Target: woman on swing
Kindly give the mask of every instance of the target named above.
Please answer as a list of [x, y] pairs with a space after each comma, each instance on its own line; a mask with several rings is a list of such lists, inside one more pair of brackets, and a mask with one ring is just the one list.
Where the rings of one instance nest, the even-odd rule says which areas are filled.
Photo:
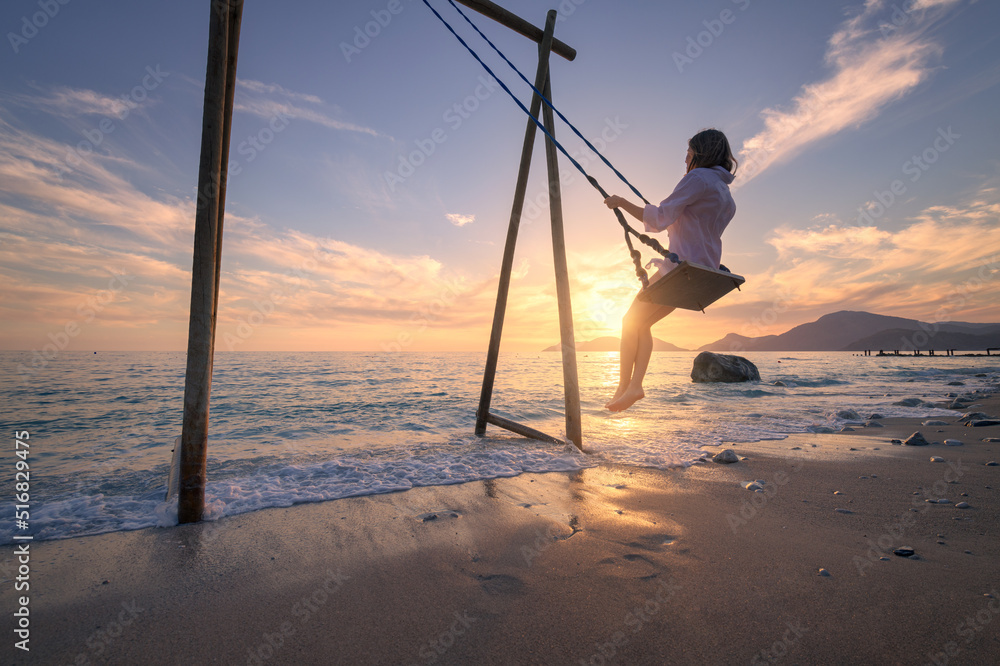
[[[604, 202], [610, 209], [621, 208], [643, 223], [647, 232], [668, 231], [669, 250], [685, 260], [713, 268], [720, 267], [721, 251], [721, 235], [734, 216], [736, 207], [729, 189], [737, 166], [726, 137], [720, 130], [708, 129], [698, 133], [689, 140], [685, 163], [688, 170], [670, 195], [657, 206], [650, 204], [643, 207], [632, 203], [617, 195], [609, 196]], [[623, 411], [644, 397], [642, 384], [651, 356], [653, 345], [651, 326], [672, 312], [673, 308], [635, 299], [623, 319], [620, 354], [620, 373], [618, 389], [605, 407], [613, 412]], [[660, 279], [677, 265], [662, 259], [653, 259], [646, 265], [655, 264], [659, 267], [650, 282]]]

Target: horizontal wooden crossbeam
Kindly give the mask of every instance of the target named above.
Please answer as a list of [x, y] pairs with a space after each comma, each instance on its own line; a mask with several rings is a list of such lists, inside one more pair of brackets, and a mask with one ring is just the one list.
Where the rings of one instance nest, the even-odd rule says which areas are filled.
[[[544, 32], [526, 20], [520, 17], [488, 0], [456, 0], [456, 1], [513, 30], [537, 43], [541, 43]], [[576, 50], [559, 40], [553, 38], [550, 51], [570, 61], [574, 60], [577, 54]]]

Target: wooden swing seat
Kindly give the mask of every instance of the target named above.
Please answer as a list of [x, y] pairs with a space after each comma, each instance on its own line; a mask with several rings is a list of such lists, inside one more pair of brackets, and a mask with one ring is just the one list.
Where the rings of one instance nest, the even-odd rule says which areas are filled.
[[745, 281], [745, 277], [722, 270], [712, 269], [702, 265], [683, 260], [677, 267], [641, 291], [638, 296], [638, 300], [676, 308], [701, 311], [734, 289], [738, 289]]

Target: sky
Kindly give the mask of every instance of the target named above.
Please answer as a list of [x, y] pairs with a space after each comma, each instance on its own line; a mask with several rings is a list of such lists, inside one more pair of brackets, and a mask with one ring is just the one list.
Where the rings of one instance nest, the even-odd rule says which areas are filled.
[[[666, 197], [683, 174], [686, 140], [706, 126], [725, 131], [740, 162], [733, 188], [738, 213], [723, 237], [723, 261], [748, 282], [704, 312], [675, 311], [654, 328], [654, 336], [691, 350], [727, 335], [772, 335], [838, 310], [859, 310], [931, 321], [1000, 322], [1000, 35], [1000, 4], [985, 0], [912, 0], [852, 2], [505, 0], [502, 6], [541, 27], [548, 9], [558, 9], [556, 36], [579, 52], [572, 62], [552, 56], [553, 103], [654, 203]], [[222, 264], [216, 351], [290, 350], [481, 351], [487, 347], [526, 117], [420, 0], [246, 1], [242, 23]], [[0, 9], [0, 279], [0, 350], [186, 350], [193, 239], [210, 3], [58, 0], [6, 0]], [[638, 286], [619, 226], [597, 192], [561, 157], [563, 212], [577, 340], [614, 335]], [[543, 144], [538, 139], [518, 242], [502, 350], [537, 351], [559, 340]], [[429, 0], [527, 105], [531, 92], [444, 0]], [[533, 42], [482, 16], [465, 10], [490, 38], [532, 79], [538, 52]], [[608, 191], [638, 199], [560, 122], [555, 133]]]

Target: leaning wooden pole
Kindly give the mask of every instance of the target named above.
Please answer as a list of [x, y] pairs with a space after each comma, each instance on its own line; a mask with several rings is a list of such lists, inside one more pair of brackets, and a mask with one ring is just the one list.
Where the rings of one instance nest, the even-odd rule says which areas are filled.
[[[527, 122], [503, 257], [494, 316], [475, 429], [477, 436], [485, 434], [494, 385], [516, 244], [527, 186], [537, 126], [530, 117]], [[548, 75], [549, 56], [555, 25], [555, 12], [551, 12], [547, 18], [544, 34], [539, 47], [539, 58], [534, 87], [542, 91]], [[537, 118], [542, 104], [540, 96], [534, 93], [529, 111]]]
[[227, 83], [235, 80], [239, 29], [243, 0], [212, 0], [203, 117], [203, 125], [196, 210], [189, 331], [180, 458], [180, 480], [178, 498], [178, 522], [187, 523], [201, 520], [204, 507], [210, 388], [213, 362], [219, 267], [221, 255], [221, 223], [224, 213], [223, 185], [226, 177], [228, 138], [232, 109], [231, 102], [227, 103]]
[[[572, 308], [564, 234], [558, 161], [558, 151], [553, 141], [546, 137], [546, 155], [550, 201], [550, 209], [553, 250], [560, 328], [565, 400], [566, 435], [577, 447], [582, 449], [582, 431], [580, 398]], [[552, 108], [547, 105], [543, 108], [543, 123], [551, 136], [555, 138], [555, 128]], [[549, 76], [542, 92], [548, 100], [552, 101], [551, 80]]]

